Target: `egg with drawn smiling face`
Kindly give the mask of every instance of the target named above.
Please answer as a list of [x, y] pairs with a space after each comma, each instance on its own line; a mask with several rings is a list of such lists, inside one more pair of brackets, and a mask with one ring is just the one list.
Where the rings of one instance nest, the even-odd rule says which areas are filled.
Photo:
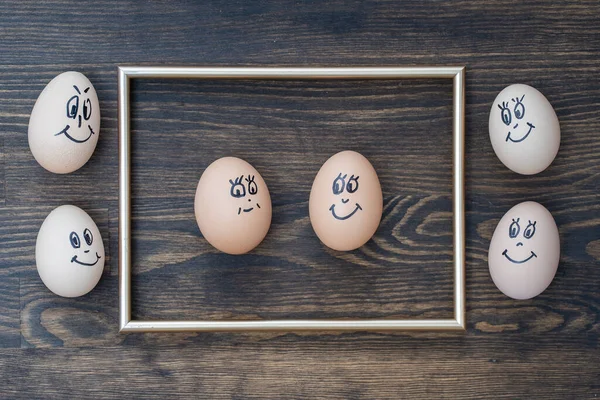
[[202, 174], [197, 187], [194, 206], [196, 219], [201, 232], [205, 239], [213, 246], [223, 252], [230, 254], [242, 254], [250, 251], [260, 244], [265, 237], [270, 227], [272, 212], [271, 198], [266, 184], [262, 177], [252, 165], [242, 159], [234, 157], [225, 157], [215, 161], [208, 166]]
[[309, 201], [309, 211], [310, 221], [315, 232], [321, 241], [327, 246], [335, 250], [346, 251], [357, 249], [366, 243], [375, 233], [380, 223], [383, 207], [383, 196], [377, 173], [369, 161], [359, 153], [352, 151], [343, 151], [334, 155], [326, 161], [316, 175], [311, 189]]
[[36, 243], [35, 254], [37, 269], [40, 277], [47, 288], [56, 294], [63, 297], [76, 297], [84, 295], [94, 288], [102, 276], [105, 260], [104, 246], [99, 230], [90, 216], [84, 210], [72, 205], [63, 205], [53, 210], [45, 219], [38, 233]]
[[91, 157], [96, 147], [100, 130], [100, 114], [98, 97], [92, 84], [82, 73], [70, 71], [61, 74], [56, 77], [47, 85], [39, 96], [34, 106], [29, 120], [28, 135], [29, 146], [34, 157], [39, 164], [48, 171], [59, 174], [70, 173], [82, 167]]
[[560, 145], [560, 125], [556, 114], [552, 106], [543, 94], [531, 86], [520, 84], [515, 84], [507, 87], [501, 91], [493, 102], [489, 117], [489, 134], [492, 146], [496, 154], [502, 163], [511, 170], [520, 174], [529, 175], [536, 174], [546, 169], [552, 162], [556, 156]]
[[519, 204], [510, 209], [499, 222], [491, 239], [488, 256], [489, 270], [493, 281], [500, 291], [513, 299], [528, 299], [536, 296], [543, 292], [552, 282], [558, 267], [560, 256], [560, 243], [558, 229], [553, 217], [548, 210], [539, 203], [528, 201]]

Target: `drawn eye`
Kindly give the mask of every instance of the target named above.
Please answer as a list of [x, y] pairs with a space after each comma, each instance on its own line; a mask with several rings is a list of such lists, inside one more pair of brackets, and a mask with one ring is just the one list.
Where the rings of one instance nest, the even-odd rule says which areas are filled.
[[520, 219], [518, 218], [515, 222], [514, 218], [509, 228], [509, 234], [510, 238], [516, 238], [518, 235], [520, 231], [520, 227], [518, 223]]
[[510, 110], [507, 108], [502, 108], [501, 114], [502, 120], [506, 126], [510, 125], [512, 119]]
[[86, 228], [83, 233], [84, 238], [86, 242], [88, 245], [92, 245], [93, 239], [93, 238], [92, 234], [90, 230]]
[[536, 226], [536, 222], [535, 220], [532, 224], [530, 220], [524, 232], [524, 237], [528, 239], [529, 239], [535, 234]]
[[349, 193], [355, 193], [359, 186], [358, 180], [359, 178], [359, 176], [354, 177], [354, 175], [352, 175], [349, 180], [347, 184], [346, 189]]
[[92, 108], [90, 99], [86, 99], [83, 103], [83, 116], [85, 120], [89, 120], [90, 116], [91, 118]]
[[342, 193], [343, 192], [346, 185], [345, 179], [347, 176], [347, 174], [342, 177], [342, 174], [340, 173], [337, 178], [333, 181], [332, 190], [334, 195], [338, 195]]
[[246, 195], [246, 191], [245, 187], [242, 182], [243, 175], [240, 177], [235, 179], [235, 181], [229, 180], [231, 184], [230, 195], [235, 198], [240, 198], [245, 196]]
[[77, 115], [79, 106], [79, 98], [77, 95], [73, 95], [68, 101], [66, 107], [66, 114], [68, 118], [70, 118], [75, 119]]
[[519, 102], [518, 101], [514, 108], [514, 114], [517, 119], [522, 119], [524, 115], [525, 111], [525, 108], [523, 104]]
[[257, 193], [258, 189], [256, 184], [254, 181], [250, 181], [248, 184], [248, 190], [249, 194], [254, 195]]
[[70, 235], [70, 242], [73, 248], [78, 249], [76, 248], [80, 248], [80, 241], [79, 237], [76, 232], [71, 232]]

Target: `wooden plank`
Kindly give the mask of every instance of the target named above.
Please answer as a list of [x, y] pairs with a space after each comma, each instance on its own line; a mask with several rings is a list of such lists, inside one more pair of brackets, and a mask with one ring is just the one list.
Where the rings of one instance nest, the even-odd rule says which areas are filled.
[[[0, 350], [0, 393], [11, 398], [43, 397], [48, 398], [78, 397], [129, 398], [177, 398], [202, 397], [214, 399], [229, 398], [293, 399], [302, 398], [371, 398], [396, 399], [400, 397], [439, 398], [495, 398], [499, 399], [526, 398], [560, 399], [569, 398], [593, 398], [599, 394], [598, 378], [600, 371], [593, 345], [584, 346], [577, 340], [565, 342], [557, 349], [556, 336], [551, 333], [542, 337], [505, 333], [489, 338], [457, 337], [438, 340], [368, 335], [344, 335], [337, 337], [299, 337], [291, 335], [267, 342], [249, 342], [236, 335], [204, 335], [182, 348], [176, 347], [129, 346], [80, 349], [28, 349], [24, 351]], [[557, 358], [563, 364], [564, 368], [556, 368]]]
[[0, 279], [0, 348], [20, 347], [20, 333], [19, 314], [20, 309], [19, 304], [19, 278], [13, 277]]
[[117, 277], [104, 275], [97, 286], [89, 293], [77, 298], [62, 298], [48, 290], [38, 276], [21, 278], [20, 307], [20, 319], [21, 347], [82, 347], [119, 345], [126, 337], [118, 333]]

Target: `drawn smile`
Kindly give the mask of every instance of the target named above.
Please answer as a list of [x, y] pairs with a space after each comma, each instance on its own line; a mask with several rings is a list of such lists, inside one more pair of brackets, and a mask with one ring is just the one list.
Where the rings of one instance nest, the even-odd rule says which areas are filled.
[[69, 135], [68, 130], [70, 129], [70, 125], [66, 125], [64, 129], [58, 133], [53, 136], [57, 136], [63, 134], [67, 137], [67, 138], [76, 143], [83, 143], [87, 141], [91, 138], [91, 136], [95, 134], [90, 125], [88, 125], [89, 130], [90, 132], [89, 136], [85, 139], [83, 140], [79, 140]]
[[339, 220], [345, 220], [353, 216], [358, 210], [362, 210], [361, 206], [357, 203], [356, 204], [356, 208], [349, 214], [345, 216], [341, 217], [337, 215], [336, 214], [334, 208], [335, 208], [335, 204], [332, 205], [329, 209], [331, 212], [334, 218], [338, 219]]
[[524, 263], [528, 261], [532, 258], [535, 257], [537, 258], [537, 255], [532, 251], [531, 250], [531, 255], [527, 258], [523, 260], [519, 261], [515, 260], [508, 256], [507, 251], [507, 249], [505, 249], [502, 254], [503, 255], [511, 262], [516, 264], [520, 264]]
[[509, 140], [515, 143], [517, 143], [521, 142], [526, 139], [535, 127], [534, 125], [528, 122], [527, 121], [527, 126], [528, 124], [529, 128], [528, 132], [524, 136], [519, 139], [516, 139], [516, 140], [511, 137], [511, 133], [509, 130], [507, 137], [506, 136], [506, 141], [510, 141]]
[[97, 252], [96, 253], [96, 258], [95, 262], [91, 263], [88, 263], [82, 262], [78, 260], [76, 255], [72, 257], [71, 261], [73, 264], [73, 262], [77, 263], [81, 265], [88, 266], [94, 266], [98, 261], [101, 257], [99, 256]]

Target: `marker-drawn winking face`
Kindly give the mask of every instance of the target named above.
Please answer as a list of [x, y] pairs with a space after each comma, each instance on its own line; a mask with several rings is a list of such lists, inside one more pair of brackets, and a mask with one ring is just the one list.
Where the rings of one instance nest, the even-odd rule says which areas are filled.
[[[362, 210], [361, 206], [357, 201], [350, 202], [353, 193], [357, 191], [359, 187], [359, 181], [358, 183], [359, 176], [352, 175], [347, 180], [348, 174], [339, 173], [339, 175], [333, 180], [332, 191], [335, 196], [340, 196], [341, 203], [338, 203], [338, 214], [335, 209], [336, 203], [332, 204], [329, 208], [333, 217], [339, 220], [346, 220], [352, 217], [357, 212]], [[349, 212], [345, 212], [342, 210], [349, 208], [344, 205], [349, 203], [354, 208]]]
[[54, 136], [58, 136], [63, 135], [70, 140], [76, 143], [84, 143], [90, 139], [95, 133], [92, 127], [88, 122], [93, 114], [91, 99], [86, 95], [90, 89], [90, 87], [83, 88], [83, 93], [77, 85], [73, 85], [74, 93], [68, 100], [66, 103], [66, 115], [67, 119], [71, 119], [60, 132], [54, 134]]
[[520, 97], [515, 97], [511, 99], [511, 102], [505, 101], [497, 105], [500, 110], [500, 117], [502, 121], [509, 129], [505, 140], [507, 142], [519, 143], [527, 139], [535, 128], [533, 124], [524, 120], [526, 110], [523, 101], [525, 96], [524, 94]]
[[252, 201], [258, 193], [258, 187], [255, 181], [255, 176], [248, 175], [245, 179], [243, 174], [241, 176], [233, 180], [229, 179], [231, 185], [230, 194], [233, 198], [247, 200], [248, 204], [244, 203], [238, 207], [237, 213], [239, 216], [242, 212], [247, 213], [252, 212], [255, 208], [261, 209], [260, 205], [256, 200], [253, 206]]
[[531, 242], [528, 241], [534, 236], [536, 229], [536, 221], [529, 220], [523, 231], [521, 232], [520, 218], [512, 219], [509, 229], [508, 235], [511, 240], [507, 243], [514, 243], [515, 247], [510, 249], [510, 255], [508, 248], [505, 248], [502, 254], [509, 262], [516, 264], [525, 264], [533, 258], [537, 258], [537, 254], [530, 248]]

